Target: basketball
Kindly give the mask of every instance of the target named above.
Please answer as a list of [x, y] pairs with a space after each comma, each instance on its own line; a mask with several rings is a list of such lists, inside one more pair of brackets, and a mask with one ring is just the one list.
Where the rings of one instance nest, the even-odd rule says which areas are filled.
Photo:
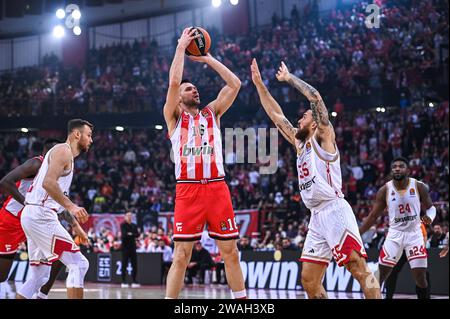
[[209, 33], [204, 29], [200, 27], [195, 27], [196, 31], [193, 36], [195, 36], [199, 34], [202, 35], [198, 38], [193, 40], [189, 45], [186, 50], [186, 54], [188, 55], [195, 56], [204, 56], [209, 52], [211, 45], [211, 39]]

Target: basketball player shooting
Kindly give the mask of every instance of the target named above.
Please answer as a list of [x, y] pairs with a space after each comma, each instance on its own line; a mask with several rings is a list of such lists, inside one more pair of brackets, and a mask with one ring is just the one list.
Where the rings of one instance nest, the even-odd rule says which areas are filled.
[[173, 261], [167, 277], [166, 298], [177, 298], [182, 288], [187, 266], [191, 257], [194, 241], [200, 240], [206, 222], [207, 223], [209, 236], [216, 241], [225, 265], [226, 276], [234, 298], [245, 299], [246, 294], [236, 241], [239, 237], [239, 232], [236, 226], [229, 188], [224, 180], [224, 172], [220, 129], [220, 118], [231, 106], [238, 94], [241, 84], [240, 80], [225, 66], [210, 55], [189, 58], [197, 62], [205, 63], [220, 75], [226, 84], [219, 93], [218, 98], [200, 110], [200, 96], [196, 86], [192, 82], [182, 79], [186, 47], [200, 35], [194, 35], [196, 31], [186, 28], [179, 40], [171, 67], [167, 99], [163, 110], [173, 151], [177, 184], [174, 217], [174, 252]]
[[252, 79], [257, 89], [262, 104], [268, 115], [288, 142], [295, 147], [297, 154], [297, 164], [300, 192], [303, 203], [311, 210], [311, 219], [301, 258], [302, 264], [301, 282], [309, 298], [322, 299], [328, 298], [322, 283], [328, 264], [333, 256], [338, 266], [345, 266], [360, 284], [366, 298], [377, 299], [381, 298], [380, 290], [378, 282], [368, 267], [366, 261], [367, 256], [358, 229], [356, 219], [352, 210], [341, 191], [342, 185], [342, 177], [340, 167], [340, 157], [335, 141], [335, 132], [329, 120], [328, 112], [318, 90], [291, 74], [283, 61], [276, 76], [280, 82], [286, 82], [306, 96], [310, 103], [311, 109], [304, 113], [298, 122], [298, 128], [294, 128], [284, 114], [280, 106], [271, 95], [262, 80], [257, 61], [253, 59], [251, 67]]

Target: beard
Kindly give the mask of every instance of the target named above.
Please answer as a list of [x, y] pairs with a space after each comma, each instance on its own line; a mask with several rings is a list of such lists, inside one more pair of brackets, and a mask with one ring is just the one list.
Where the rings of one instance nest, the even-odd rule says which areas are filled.
[[301, 141], [301, 142], [305, 142], [305, 141], [309, 134], [309, 130], [306, 128], [300, 129], [302, 128], [298, 128], [298, 130], [295, 136], [295, 138]]
[[190, 107], [188, 108], [194, 107], [198, 108], [201, 103], [200, 104], [200, 100], [197, 101], [196, 99], [190, 99], [192, 100], [183, 101], [183, 105], [184, 104], [188, 107]]
[[406, 179], [406, 175], [402, 174], [393, 174], [393, 179], [396, 181], [402, 181]]
[[80, 143], [79, 142], [78, 147], [80, 151], [80, 152], [84, 153], [88, 152], [89, 148], [89, 145], [87, 144], [84, 145]]

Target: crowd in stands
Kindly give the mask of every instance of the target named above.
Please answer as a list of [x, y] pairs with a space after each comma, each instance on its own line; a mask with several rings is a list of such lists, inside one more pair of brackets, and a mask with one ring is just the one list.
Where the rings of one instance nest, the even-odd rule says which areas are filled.
[[[386, 2], [383, 6], [382, 27], [369, 29], [365, 25], [365, 3], [360, 3], [353, 6], [332, 11], [320, 16], [304, 11], [300, 21], [298, 10], [293, 9], [290, 19], [284, 20], [274, 15], [272, 25], [259, 30], [253, 30], [247, 35], [232, 36], [220, 34], [217, 30], [210, 30], [213, 41], [213, 55], [237, 74], [243, 84], [236, 104], [240, 106], [239, 114], [253, 115], [260, 109], [252, 102], [256, 100], [256, 91], [251, 83], [249, 66], [253, 57], [258, 58], [264, 79], [275, 97], [283, 103], [304, 101], [295, 91], [277, 82], [275, 76], [279, 63], [284, 59], [293, 74], [304, 79], [319, 89], [330, 106], [336, 104], [340, 110], [347, 100], [352, 104], [364, 101], [365, 105], [397, 105], [408, 106], [423, 99], [439, 99], [438, 93], [444, 69], [448, 68], [448, 58], [443, 62], [447, 67], [442, 68], [440, 50], [442, 44], [448, 46], [448, 2], [440, 0]], [[46, 57], [41, 66], [20, 69], [0, 75], [0, 116], [12, 116], [62, 114], [73, 115], [91, 113], [119, 112], [123, 113], [145, 111], [160, 112], [165, 100], [168, 83], [168, 73], [173, 54], [158, 47], [158, 43], [153, 39], [115, 45], [89, 50], [86, 66], [83, 70], [63, 67], [55, 56]], [[195, 62], [187, 62], [184, 75], [196, 83], [204, 103], [214, 98], [223, 82], [214, 72]]]
[[[430, 107], [410, 108], [402, 112], [398, 109], [385, 112], [347, 112], [332, 119], [341, 156], [343, 191], [353, 208], [359, 223], [367, 216], [378, 189], [389, 179], [390, 165], [393, 158], [400, 155], [408, 158], [411, 175], [429, 185], [431, 199], [435, 203], [438, 212], [434, 225], [440, 225], [444, 234], [448, 231], [449, 172], [448, 135], [449, 101]], [[153, 129], [131, 129], [123, 131], [99, 130], [94, 132], [94, 145], [90, 151], [76, 159], [74, 179], [70, 196], [77, 204], [87, 208], [90, 213], [122, 213], [126, 211], [135, 212], [139, 227], [149, 230], [151, 226], [159, 227], [157, 219], [160, 212], [173, 211], [175, 190], [174, 165], [170, 158], [171, 145], [166, 132]], [[251, 164], [237, 164], [232, 160], [236, 158], [235, 150], [231, 153], [224, 153], [226, 174], [232, 197], [233, 207], [237, 209], [257, 209], [260, 214], [260, 237], [251, 238], [251, 246], [256, 249], [274, 248], [283, 246], [301, 248], [305, 238], [309, 217], [307, 208], [302, 204], [298, 188], [295, 150], [279, 135], [277, 170], [275, 174], [265, 175], [260, 173], [261, 163]], [[33, 141], [40, 139], [33, 134], [3, 134], [0, 143], [0, 177], [4, 175], [32, 155], [30, 150]], [[150, 252], [157, 244], [162, 235], [166, 245], [171, 245], [169, 228], [143, 232], [139, 249]], [[376, 246], [386, 230], [388, 220], [386, 216], [378, 221], [371, 238], [366, 238], [368, 245]], [[114, 235], [106, 230], [94, 239], [100, 250], [118, 246]], [[253, 128], [269, 127], [268, 119]], [[243, 129], [253, 126], [249, 123], [241, 123]], [[428, 228], [429, 235], [433, 234], [433, 227]], [[226, 120], [221, 128], [229, 127]], [[283, 243], [287, 237], [292, 243]], [[1, 193], [0, 201], [6, 197]]]

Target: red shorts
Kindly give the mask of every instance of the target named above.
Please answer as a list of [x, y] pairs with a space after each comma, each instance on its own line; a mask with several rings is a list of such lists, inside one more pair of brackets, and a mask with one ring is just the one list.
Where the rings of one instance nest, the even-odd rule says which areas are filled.
[[205, 224], [207, 222], [209, 237], [219, 240], [230, 240], [239, 238], [239, 231], [236, 226], [235, 217], [232, 205], [230, 192], [225, 181], [219, 181], [205, 184], [187, 183], [177, 183], [176, 188], [176, 193], [174, 219], [174, 230], [173, 241], [193, 241], [200, 240]]
[[15, 254], [17, 250], [20, 243], [26, 241], [26, 237], [21, 225], [20, 218], [15, 216], [3, 208], [0, 211], [0, 255], [6, 255]]

